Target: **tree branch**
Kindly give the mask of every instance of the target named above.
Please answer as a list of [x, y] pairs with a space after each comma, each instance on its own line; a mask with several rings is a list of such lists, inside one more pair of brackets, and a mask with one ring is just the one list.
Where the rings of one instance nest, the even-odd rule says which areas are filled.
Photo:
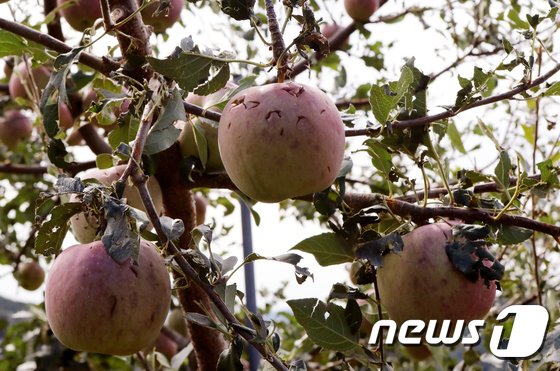
[[[13, 174], [19, 174], [40, 175], [48, 173], [48, 168], [46, 166], [36, 165], [25, 165], [5, 163], [0, 165], [0, 173]], [[64, 170], [73, 176], [82, 171], [92, 168], [96, 166], [96, 161], [86, 161], [88, 162], [76, 163], [69, 166]]]
[[78, 131], [85, 142], [92, 151], [96, 155], [104, 153], [112, 153], [112, 149], [110, 145], [99, 135], [93, 125], [88, 123], [89, 124], [82, 125], [78, 130]]
[[[392, 125], [392, 129], [403, 130], [409, 128], [422, 127], [434, 122], [453, 117], [462, 112], [475, 108], [494, 103], [504, 100], [509, 99], [522, 92], [524, 92], [545, 82], [560, 70], [560, 63], [558, 63], [549, 71], [531, 82], [522, 84], [513, 89], [503, 93], [485, 98], [478, 101], [453, 110], [449, 110], [436, 114], [409, 120], [395, 120]], [[346, 137], [361, 136], [367, 135], [371, 133], [371, 129], [350, 129], [346, 131]]]
[[[53, 37], [35, 30], [24, 25], [0, 18], [0, 28], [4, 29], [24, 38], [34, 42], [60, 53], [66, 53], [71, 51], [72, 47], [60, 41]], [[98, 58], [88, 53], [82, 52], [79, 58], [79, 62], [100, 72], [105, 75], [109, 76], [111, 72], [120, 68], [120, 64], [108, 58]]]
[[[64, 37], [62, 31], [60, 20], [60, 16], [57, 11], [51, 21], [51, 22], [47, 23], [47, 30], [49, 35], [57, 39], [62, 42], [64, 42]], [[57, 6], [57, 0], [44, 0], [44, 13], [45, 17], [53, 11]]]

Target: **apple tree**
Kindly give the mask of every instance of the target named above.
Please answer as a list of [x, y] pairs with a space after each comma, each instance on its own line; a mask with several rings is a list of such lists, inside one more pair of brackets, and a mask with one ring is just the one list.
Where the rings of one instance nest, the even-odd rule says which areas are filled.
[[[16, 318], [8, 307], [0, 312], [0, 369], [174, 369], [189, 370], [294, 369], [556, 369], [560, 363], [558, 317], [560, 214], [558, 173], [560, 169], [558, 10], [557, 1], [499, 0], [453, 0], [424, 2], [409, 0], [290, 0], [152, 1], [120, 0], [3, 1], [0, 22], [0, 54], [5, 68], [0, 89], [0, 262], [23, 290], [44, 289], [42, 304], [28, 307], [25, 319]], [[227, 219], [242, 203], [249, 208], [258, 229], [260, 203], [276, 203], [277, 227], [289, 233], [290, 222], [320, 225], [322, 233], [309, 235], [277, 257], [255, 252], [240, 260], [211, 248], [214, 240], [230, 234]], [[268, 260], [295, 273], [294, 285], [304, 285], [315, 276], [302, 257], [324, 266], [344, 266], [323, 297], [291, 298], [282, 289], [266, 297], [267, 304], [252, 310], [232, 278], [246, 265]], [[457, 329], [461, 321], [486, 320], [477, 344], [429, 345], [426, 331], [417, 334], [413, 346], [370, 340], [372, 325], [389, 317], [401, 325], [408, 320], [451, 320]], [[515, 319], [497, 322], [497, 315], [510, 305], [541, 305], [551, 316], [542, 348], [530, 357], [499, 359], [490, 352], [492, 327], [504, 325], [503, 347], [514, 334]]]

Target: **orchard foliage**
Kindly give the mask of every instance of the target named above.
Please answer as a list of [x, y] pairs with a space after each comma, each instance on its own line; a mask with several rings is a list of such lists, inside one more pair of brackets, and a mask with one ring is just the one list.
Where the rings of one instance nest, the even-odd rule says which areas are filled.
[[[76, 300], [56, 299], [48, 304], [77, 324], [59, 331], [70, 322], [48, 322], [44, 304], [27, 307], [27, 318], [12, 318], [13, 309], [0, 307], [0, 369], [128, 369], [237, 370], [247, 365], [247, 350], [252, 347], [262, 355], [260, 367], [279, 369], [554, 369], [560, 366], [559, 294], [560, 203], [558, 196], [560, 166], [558, 10], [557, 1], [499, 0], [401, 1], [269, 0], [175, 1], [95, 0], [30, 2], [10, 0], [0, 5], [0, 56], [4, 62], [0, 102], [0, 263], [24, 290], [40, 287], [45, 269], [49, 290], [73, 290]], [[324, 233], [309, 236], [274, 258], [260, 251], [237, 261], [240, 244], [220, 255], [214, 247], [231, 232], [230, 216], [244, 201], [258, 226], [259, 206], [252, 197], [278, 203], [279, 228], [287, 230], [288, 220], [319, 224]], [[398, 345], [367, 344], [372, 324], [391, 315], [399, 322], [427, 313], [438, 318], [469, 319], [486, 316], [478, 346], [422, 347], [419, 355]], [[351, 274], [332, 278], [329, 296], [293, 299], [279, 292], [261, 291], [268, 303], [253, 314], [247, 307], [244, 294], [232, 281], [244, 265], [268, 260], [295, 273], [294, 283], [305, 285], [314, 275], [305, 265], [304, 254], [323, 266], [347, 267]], [[538, 304], [547, 307], [551, 319], [543, 349], [529, 359], [496, 359], [488, 350], [489, 335], [499, 310], [513, 304]], [[342, 131], [328, 132], [316, 121], [317, 101], [309, 100], [284, 113], [276, 97], [256, 96], [245, 102], [238, 97], [269, 90], [263, 86], [291, 80], [334, 102], [328, 118], [344, 125], [345, 150], [341, 161]], [[97, 282], [86, 283], [95, 300], [75, 286], [85, 274], [76, 266], [57, 267], [52, 278], [53, 265], [79, 235], [77, 218], [90, 225], [87, 241], [98, 247], [107, 270]], [[151, 274], [141, 248], [161, 255], [168, 271], [159, 274], [161, 283], [170, 275], [173, 295], [170, 306], [148, 286], [121, 311], [117, 304], [128, 280]], [[143, 317], [146, 302], [172, 314], [162, 329], [163, 313], [141, 337], [130, 334], [143, 326], [114, 319]], [[282, 144], [277, 126], [283, 117], [299, 123], [304, 115], [313, 115], [314, 133], [290, 132], [290, 141]], [[245, 121], [237, 114], [231, 134], [219, 138], [232, 105], [243, 105], [246, 111], [264, 104]], [[443, 249], [433, 249], [438, 236], [416, 237], [428, 223], [444, 223], [447, 233]], [[324, 167], [336, 172], [308, 187], [300, 182]], [[493, 291], [474, 312], [468, 308], [477, 289]], [[267, 125], [256, 141], [236, 140], [260, 125]], [[418, 280], [425, 280], [426, 295], [415, 297]], [[120, 349], [118, 335], [132, 340], [130, 348]], [[111, 339], [89, 348], [89, 344], [108, 335]], [[95, 338], [82, 337], [96, 325]], [[100, 315], [83, 319], [80, 310]], [[298, 152], [282, 145], [306, 148]], [[117, 175], [106, 175], [117, 165]], [[265, 182], [267, 188], [251, 191]]]

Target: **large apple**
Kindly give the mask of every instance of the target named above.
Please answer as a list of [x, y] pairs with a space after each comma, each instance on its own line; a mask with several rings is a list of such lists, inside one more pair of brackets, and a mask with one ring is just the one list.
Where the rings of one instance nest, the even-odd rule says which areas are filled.
[[[183, 157], [189, 157], [200, 158], [199, 149], [195, 140], [195, 135], [193, 131], [193, 125], [200, 130], [206, 140], [207, 146], [207, 160], [205, 170], [209, 173], [224, 172], [224, 166], [220, 156], [218, 144], [218, 128], [208, 120], [203, 118], [197, 118], [192, 120], [188, 120], [177, 125], [182, 130], [178, 139]], [[214, 106], [223, 100], [224, 96], [238, 87], [235, 83], [227, 82], [226, 86], [214, 93], [207, 96], [201, 96], [193, 93], [189, 94], [185, 100], [187, 102], [201, 107], [210, 111], [218, 112], [222, 111]]]
[[[84, 213], [74, 215], [70, 220], [72, 231], [77, 241], [81, 243], [88, 243], [94, 241], [98, 233], [99, 225], [98, 219], [92, 215], [87, 215]], [[90, 169], [78, 175], [82, 179], [96, 179], [101, 183], [105, 185], [110, 185], [119, 179], [127, 165], [119, 165], [111, 168], [101, 170], [96, 168]], [[161, 189], [155, 177], [150, 177], [148, 181], [148, 187], [157, 211], [159, 212], [163, 210], [163, 203]], [[129, 206], [145, 211], [141, 199], [140, 195], [135, 187], [131, 185], [127, 185], [123, 195], [127, 200]], [[70, 202], [79, 202], [79, 198], [75, 195], [70, 196]]]
[[170, 0], [169, 10], [167, 14], [161, 14], [157, 16], [154, 16], [154, 12], [158, 9], [159, 2], [154, 2], [150, 5], [141, 11], [141, 13], [144, 23], [153, 27], [155, 33], [163, 33], [166, 29], [170, 27], [179, 20], [182, 11], [184, 6], [184, 0]]
[[[100, 0], [57, 0], [58, 7], [65, 4], [65, 6], [61, 8], [60, 12], [62, 16], [68, 23], [71, 27], [78, 31], [82, 32], [87, 28], [92, 26], [96, 19], [102, 18], [102, 14]], [[64, 3], [73, 3], [70, 6]]]
[[294, 83], [276, 83], [263, 86], [249, 88], [240, 92], [228, 102], [221, 117], [218, 134], [220, 152], [226, 171], [235, 185], [249, 197], [262, 202], [275, 202], [324, 190], [330, 186], [337, 176], [343, 160], [345, 140], [344, 127], [339, 113], [334, 103], [325, 93], [315, 87]]
[[22, 98], [30, 100], [32, 99], [28, 93], [33, 92], [33, 83], [39, 89], [38, 93], [40, 94], [42, 90], [46, 87], [49, 81], [51, 72], [47, 67], [41, 66], [31, 69], [31, 75], [29, 72], [28, 66], [22, 62], [16, 66], [10, 78], [8, 86], [11, 99]]
[[[470, 281], [453, 266], [446, 253], [446, 244], [452, 240], [452, 226], [446, 223], [437, 223], [419, 227], [403, 237], [404, 247], [400, 254], [390, 254], [384, 257], [382, 267], [378, 269], [377, 280], [381, 302], [391, 318], [399, 324], [411, 319], [426, 321], [435, 320], [439, 321], [448, 320], [455, 321], [460, 320], [469, 321], [483, 318], [488, 312], [493, 304], [496, 292], [496, 283], [492, 282], [487, 286], [481, 277], [474, 283]], [[426, 347], [418, 346], [408, 351], [415, 357], [424, 358], [430, 354]]]
[[344, 0], [344, 5], [348, 15], [356, 21], [361, 22], [367, 22], [370, 18], [380, 6], [380, 0]]
[[159, 334], [169, 309], [171, 297], [170, 277], [164, 262], [153, 245], [145, 241], [141, 242], [137, 265], [130, 259], [121, 264], [110, 258], [101, 240], [89, 244], [72, 246], [63, 251], [55, 260], [47, 276], [45, 292], [45, 306], [48, 323], [56, 337], [67, 347], [79, 351], [118, 355], [126, 355], [135, 353], [155, 341]]
[[18, 282], [21, 287], [27, 290], [32, 291], [36, 290], [41, 286], [43, 282], [45, 277], [45, 273], [39, 262], [32, 262], [24, 262], [19, 264], [17, 269], [14, 273], [14, 277]]
[[0, 118], [0, 141], [4, 143], [9, 149], [15, 149], [20, 142], [28, 139], [32, 135], [33, 127], [31, 120], [19, 110], [10, 110], [5, 112], [4, 113], [4, 117]]

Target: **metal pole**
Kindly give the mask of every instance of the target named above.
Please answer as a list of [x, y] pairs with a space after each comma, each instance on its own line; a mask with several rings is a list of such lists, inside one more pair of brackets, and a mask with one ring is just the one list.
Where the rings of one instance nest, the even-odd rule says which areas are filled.
[[[244, 266], [245, 288], [245, 295], [247, 308], [253, 313], [257, 313], [255, 276], [253, 263], [249, 263]], [[253, 246], [251, 226], [251, 216], [250, 211], [243, 201], [241, 201], [242, 236], [243, 244], [243, 253], [245, 258], [253, 252]], [[258, 371], [258, 368], [260, 360], [260, 355], [254, 347], [250, 346], [248, 350], [250, 369], [252, 371]]]

